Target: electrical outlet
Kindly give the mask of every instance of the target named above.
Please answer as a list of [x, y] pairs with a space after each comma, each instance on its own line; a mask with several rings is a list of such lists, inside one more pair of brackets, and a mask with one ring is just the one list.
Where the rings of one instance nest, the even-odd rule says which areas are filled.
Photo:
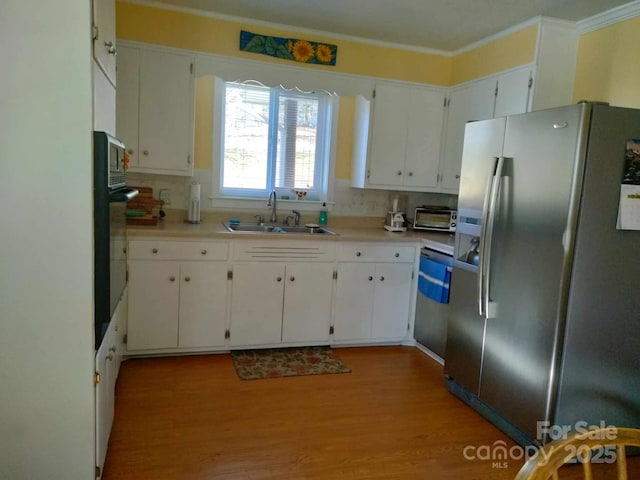
[[170, 189], [160, 189], [159, 194], [159, 199], [163, 201], [165, 205], [170, 205], [171, 203], [171, 193]]

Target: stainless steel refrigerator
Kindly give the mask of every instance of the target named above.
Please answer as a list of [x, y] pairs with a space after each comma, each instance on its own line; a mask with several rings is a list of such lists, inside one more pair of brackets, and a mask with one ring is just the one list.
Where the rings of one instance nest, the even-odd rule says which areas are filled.
[[[550, 438], [544, 424], [570, 427], [605, 424], [640, 428], [640, 231], [616, 230], [616, 224], [627, 141], [640, 138], [640, 110], [616, 108], [598, 104], [586, 103], [467, 124], [461, 174], [454, 266], [451, 283], [451, 307], [446, 347], [445, 380], [447, 387], [521, 444], [545, 444]], [[467, 261], [473, 238], [480, 239], [480, 260], [477, 266]]]

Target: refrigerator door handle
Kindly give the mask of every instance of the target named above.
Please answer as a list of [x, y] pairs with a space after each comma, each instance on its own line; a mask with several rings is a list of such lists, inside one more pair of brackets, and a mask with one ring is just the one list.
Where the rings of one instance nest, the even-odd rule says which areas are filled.
[[496, 206], [500, 193], [502, 173], [505, 161], [505, 157], [499, 157], [497, 163], [493, 179], [491, 190], [491, 196], [489, 201], [488, 222], [484, 229], [485, 245], [484, 249], [485, 257], [485, 261], [483, 265], [484, 269], [484, 312], [486, 318], [495, 318], [497, 314], [497, 304], [490, 301], [490, 285], [491, 263], [492, 241], [495, 220]]
[[487, 241], [487, 228], [489, 216], [489, 210], [491, 195], [492, 191], [499, 158], [494, 156], [493, 161], [493, 165], [487, 180], [483, 204], [481, 223], [481, 231], [479, 247], [479, 256], [477, 281], [478, 297], [478, 314], [484, 318], [485, 313], [485, 281], [484, 283], [486, 261], [485, 257]]

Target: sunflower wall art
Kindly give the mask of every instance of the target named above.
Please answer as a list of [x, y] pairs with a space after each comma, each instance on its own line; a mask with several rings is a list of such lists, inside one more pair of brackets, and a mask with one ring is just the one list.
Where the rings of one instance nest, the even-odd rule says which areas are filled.
[[240, 50], [250, 52], [262, 54], [284, 59], [310, 64], [330, 65], [332, 66], [336, 65], [337, 50], [337, 46], [329, 44], [297, 39], [275, 37], [257, 34], [246, 31], [240, 31]]

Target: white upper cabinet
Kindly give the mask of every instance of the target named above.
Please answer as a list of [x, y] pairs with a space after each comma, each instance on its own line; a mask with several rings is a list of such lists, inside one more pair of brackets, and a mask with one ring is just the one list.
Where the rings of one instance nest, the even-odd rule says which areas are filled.
[[446, 127], [441, 178], [443, 188], [458, 192], [463, 141], [466, 122], [492, 118], [494, 109], [496, 85], [496, 78], [488, 78], [460, 88], [453, 89], [450, 94]]
[[189, 55], [152, 49], [124, 46], [119, 46], [118, 61], [118, 85], [116, 97], [116, 124], [117, 136], [126, 144], [130, 157], [130, 170], [138, 172], [189, 176], [193, 175], [194, 109], [194, 93], [193, 58]]
[[93, 55], [97, 63], [110, 82], [115, 86], [116, 82], [116, 41], [115, 28], [116, 24], [115, 11], [115, 0], [93, 0]]
[[356, 118], [354, 142], [352, 183], [355, 187], [418, 191], [437, 189], [444, 107], [444, 92], [438, 90], [405, 85], [377, 85], [375, 95], [369, 124], [369, 109], [368, 102], [359, 96], [356, 101]]
[[497, 92], [493, 117], [495, 118], [505, 116], [516, 114], [525, 113], [528, 109], [530, 98], [530, 92], [533, 81], [532, 75], [533, 75], [532, 69], [527, 68], [513, 71], [500, 75], [497, 80]]
[[522, 113], [528, 110], [533, 73], [531, 68], [523, 68], [492, 76], [452, 89], [449, 100], [441, 175], [441, 187], [444, 192], [458, 193], [465, 125], [469, 122]]

